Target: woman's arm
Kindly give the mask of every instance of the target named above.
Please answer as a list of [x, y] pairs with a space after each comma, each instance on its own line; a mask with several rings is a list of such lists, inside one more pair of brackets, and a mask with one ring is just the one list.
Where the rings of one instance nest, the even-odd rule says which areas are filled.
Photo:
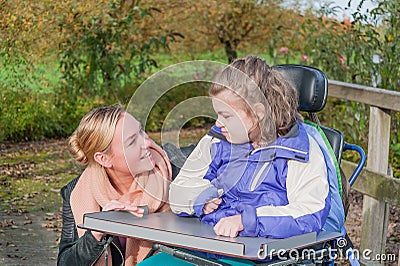
[[71, 241], [71, 239], [61, 239], [60, 244], [59, 252], [57, 261], [57, 265], [89, 265], [97, 261], [113, 239], [113, 236], [105, 235], [99, 243], [88, 230], [82, 237], [75, 241]]
[[112, 238], [112, 236], [103, 237], [101, 241], [98, 242], [88, 230], [80, 239], [78, 236], [75, 223], [70, 204], [70, 195], [76, 183], [77, 179], [76, 179], [61, 189], [61, 194], [63, 201], [63, 211], [62, 216], [63, 220], [63, 224], [57, 261], [57, 265], [88, 265], [96, 261], [101, 255], [106, 247], [106, 244], [110, 242]]

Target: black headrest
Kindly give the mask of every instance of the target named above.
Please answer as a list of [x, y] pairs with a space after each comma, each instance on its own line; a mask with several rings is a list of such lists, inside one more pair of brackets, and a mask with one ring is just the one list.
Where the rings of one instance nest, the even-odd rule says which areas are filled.
[[328, 94], [328, 80], [325, 74], [321, 70], [309, 66], [291, 64], [279, 65], [272, 67], [279, 71], [288, 81], [292, 83], [297, 90], [299, 94], [299, 110], [307, 112], [316, 112], [320, 111], [324, 108]]

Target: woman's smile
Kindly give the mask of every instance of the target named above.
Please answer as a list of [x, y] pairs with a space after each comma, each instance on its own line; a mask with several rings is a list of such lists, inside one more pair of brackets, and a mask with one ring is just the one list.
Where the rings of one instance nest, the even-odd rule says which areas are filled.
[[146, 159], [147, 158], [151, 159], [152, 157], [151, 153], [149, 152], [151, 151], [146, 151], [145, 154], [140, 157], [140, 159]]

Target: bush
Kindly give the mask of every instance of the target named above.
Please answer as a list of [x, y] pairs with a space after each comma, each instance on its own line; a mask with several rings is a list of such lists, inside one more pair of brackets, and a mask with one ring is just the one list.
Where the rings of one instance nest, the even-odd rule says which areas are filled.
[[3, 53], [2, 60], [0, 62], [0, 78], [2, 82], [0, 85], [0, 141], [18, 141], [33, 140], [47, 138], [52, 138], [65, 135], [60, 120], [60, 114], [55, 105], [55, 97], [53, 91], [50, 87], [54, 84], [54, 74], [51, 70], [45, 69], [40, 65], [33, 66], [21, 55], [17, 53], [13, 55]]
[[60, 116], [58, 111], [54, 104], [54, 95], [50, 93], [46, 93], [30, 90], [16, 90], [8, 88], [1, 91], [0, 112], [1, 110], [0, 123], [0, 141], [7, 140], [12, 141], [33, 140], [58, 137], [64, 135], [63, 127], [60, 123]]
[[[169, 117], [167, 124], [163, 125], [167, 116], [176, 105], [183, 102], [188, 99], [192, 99], [198, 96], [207, 96], [210, 84], [206, 82], [192, 82], [188, 83], [185, 83], [174, 88], [169, 91], [160, 98], [155, 104], [151, 111], [147, 121], [146, 122], [146, 131], [161, 131], [162, 126], [166, 126], [165, 130], [171, 130], [178, 129], [183, 126], [186, 127], [201, 127], [210, 122], [214, 120], [206, 117], [188, 117], [189, 121], [183, 125], [182, 124], [181, 117], [176, 118], [176, 121], [170, 119], [174, 118]], [[200, 108], [200, 107], [191, 106], [191, 109]], [[189, 103], [192, 104], [196, 104], [196, 101]], [[182, 116], [186, 116], [186, 114], [182, 114]]]
[[[323, 70], [329, 78], [346, 82], [378, 87], [396, 91], [400, 90], [400, 67], [396, 59], [398, 55], [397, 48], [400, 44], [400, 35], [398, 29], [400, 25], [400, 11], [394, 1], [384, 0], [378, 3], [377, 7], [372, 8], [366, 13], [360, 11], [363, 3], [361, 2], [356, 11], [352, 14], [352, 20], [345, 18], [342, 22], [328, 17], [338, 10], [331, 2], [323, 11], [326, 13], [315, 14], [320, 18], [316, 22], [314, 15], [307, 18], [302, 26], [301, 36], [306, 40], [302, 53], [308, 55], [310, 64]], [[366, 150], [367, 144], [369, 107], [362, 104], [334, 99], [330, 99], [324, 113], [327, 124], [344, 131], [347, 141], [359, 144]], [[399, 154], [399, 130], [400, 125], [399, 114], [392, 114], [390, 162], [398, 170]], [[399, 170], [395, 171], [395, 176], [399, 178]]]

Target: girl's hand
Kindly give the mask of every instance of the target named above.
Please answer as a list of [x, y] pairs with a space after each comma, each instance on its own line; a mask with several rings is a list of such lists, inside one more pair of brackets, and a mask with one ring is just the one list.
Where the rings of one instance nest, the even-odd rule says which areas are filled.
[[207, 201], [203, 208], [203, 212], [204, 214], [208, 214], [214, 212], [222, 202], [222, 199], [220, 198], [214, 198], [208, 201]]
[[103, 208], [102, 211], [119, 210], [123, 211], [127, 211], [138, 217], [143, 217], [144, 210], [143, 209], [136, 206], [134, 206], [128, 203], [124, 203], [116, 200], [112, 200], [106, 204]]
[[240, 215], [236, 215], [222, 218], [214, 227], [214, 232], [218, 235], [224, 236], [235, 237], [239, 234], [238, 233], [244, 229], [242, 222], [241, 215], [239, 214]]

